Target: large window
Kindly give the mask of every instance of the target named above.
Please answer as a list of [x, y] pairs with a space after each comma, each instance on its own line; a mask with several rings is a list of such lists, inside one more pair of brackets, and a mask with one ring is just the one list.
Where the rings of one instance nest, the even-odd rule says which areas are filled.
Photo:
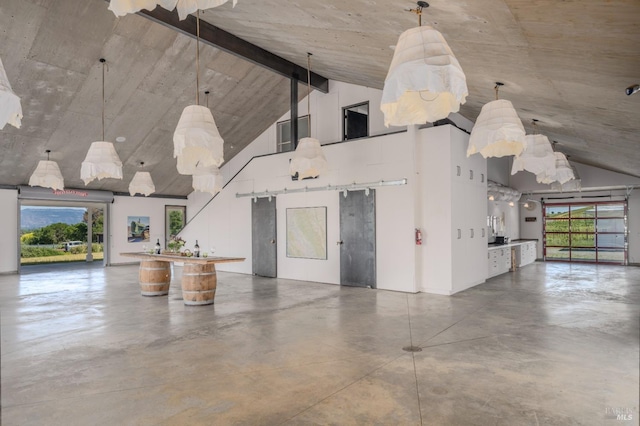
[[626, 264], [627, 258], [627, 229], [626, 225], [627, 211], [627, 202], [604, 202], [597, 203], [546, 204], [544, 211], [545, 215], [544, 226], [544, 248], [545, 260], [558, 260], [563, 261]]
[[[291, 119], [277, 123], [277, 152], [284, 152], [293, 151], [295, 148], [291, 140]], [[309, 137], [309, 116], [298, 117], [298, 139], [301, 139], [305, 137]]]

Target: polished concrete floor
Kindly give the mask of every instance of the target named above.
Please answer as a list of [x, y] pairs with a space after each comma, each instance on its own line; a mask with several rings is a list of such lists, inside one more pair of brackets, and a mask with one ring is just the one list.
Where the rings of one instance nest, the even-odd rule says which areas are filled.
[[[81, 265], [52, 268], [32, 267], [22, 275], [0, 275], [2, 425], [295, 425], [316, 424], [355, 425], [638, 425], [640, 267], [627, 267], [536, 263], [451, 297], [401, 293], [220, 273], [215, 306], [185, 307], [176, 286], [181, 270], [177, 267], [169, 297], [140, 297], [135, 266], [83, 269]], [[420, 352], [403, 351], [403, 347], [420, 347]], [[619, 413], [633, 420], [616, 420]]]

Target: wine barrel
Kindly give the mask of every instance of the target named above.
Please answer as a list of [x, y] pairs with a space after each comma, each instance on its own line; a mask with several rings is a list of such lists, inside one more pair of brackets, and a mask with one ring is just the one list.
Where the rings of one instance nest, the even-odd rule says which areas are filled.
[[171, 276], [170, 262], [150, 260], [144, 260], [140, 262], [139, 277], [139, 281], [141, 289], [141, 294], [144, 296], [154, 296], [167, 295], [169, 291]]
[[204, 305], [213, 304], [214, 300], [217, 283], [216, 271], [214, 263], [208, 264], [185, 263], [182, 276], [182, 288], [183, 300], [185, 305]]

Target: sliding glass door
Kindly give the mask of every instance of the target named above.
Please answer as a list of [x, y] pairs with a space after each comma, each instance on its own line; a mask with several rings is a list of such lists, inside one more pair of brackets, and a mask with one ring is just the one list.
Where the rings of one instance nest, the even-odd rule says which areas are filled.
[[603, 202], [601, 203], [585, 203], [545, 204], [544, 209], [544, 252], [545, 260], [580, 262], [626, 264], [627, 258], [627, 228], [626, 224], [627, 212], [627, 202]]

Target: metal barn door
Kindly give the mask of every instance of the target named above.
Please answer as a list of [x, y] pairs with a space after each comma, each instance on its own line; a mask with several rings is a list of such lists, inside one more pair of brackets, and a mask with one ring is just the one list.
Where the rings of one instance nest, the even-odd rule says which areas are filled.
[[340, 192], [340, 253], [341, 285], [376, 288], [376, 241], [375, 218], [375, 190], [370, 190], [368, 195], [363, 191], [348, 192], [346, 198]]
[[258, 198], [255, 202], [251, 201], [252, 207], [252, 271], [254, 275], [276, 278], [277, 274], [276, 213], [276, 200], [274, 196], [267, 198]]

